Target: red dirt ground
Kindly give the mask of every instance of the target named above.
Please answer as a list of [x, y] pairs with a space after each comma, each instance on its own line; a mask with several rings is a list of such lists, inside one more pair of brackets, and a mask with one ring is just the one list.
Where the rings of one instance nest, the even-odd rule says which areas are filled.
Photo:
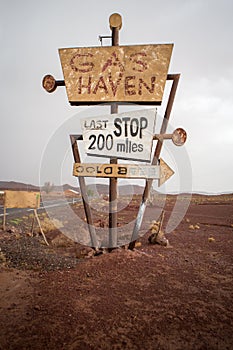
[[[133, 251], [118, 248], [109, 253], [87, 259], [81, 259], [74, 267], [48, 271], [41, 269], [11, 268], [3, 258], [0, 270], [0, 350], [43, 349], [49, 350], [124, 349], [153, 349], [176, 350], [233, 349], [233, 309], [232, 304], [233, 276], [232, 272], [233, 232], [233, 196], [211, 197], [193, 197], [190, 207], [182, 222], [173, 232], [167, 235], [170, 244], [168, 248], [148, 243], [149, 232], [140, 240], [141, 245]], [[6, 244], [7, 233], [0, 232], [0, 244]], [[154, 207], [149, 207], [146, 213], [149, 219], [153, 219]], [[172, 209], [171, 201], [166, 207], [166, 212]], [[131, 207], [129, 218], [133, 215]]]

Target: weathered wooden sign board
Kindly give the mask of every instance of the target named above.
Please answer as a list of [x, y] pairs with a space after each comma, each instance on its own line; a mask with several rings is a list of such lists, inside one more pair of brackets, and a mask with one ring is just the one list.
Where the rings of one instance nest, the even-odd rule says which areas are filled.
[[67, 48], [59, 49], [59, 53], [69, 102], [76, 105], [100, 102], [132, 102], [152, 104], [161, 104], [171, 56], [173, 47], [173, 44], [157, 44], [153, 45], [144, 45], [101, 47], [77, 48]]
[[85, 151], [89, 155], [103, 157], [116, 157], [119, 159], [128, 159], [147, 162], [150, 162], [153, 139], [153, 133], [155, 125], [156, 115], [156, 109], [147, 109], [143, 110], [140, 110], [112, 115], [107, 115], [100, 117], [87, 118], [81, 121]]
[[40, 192], [24, 191], [15, 191], [8, 190], [4, 191], [4, 209], [3, 226], [3, 230], [6, 230], [6, 209], [9, 208], [28, 208], [33, 209], [34, 214], [32, 226], [32, 235], [33, 233], [34, 227], [34, 223], [35, 219], [37, 220], [40, 230], [46, 244], [49, 245], [49, 244], [43, 231], [40, 222], [37, 212], [37, 210], [40, 206]]
[[9, 208], [32, 208], [36, 209], [40, 207], [40, 194], [39, 192], [23, 191], [13, 191], [7, 190], [5, 191], [4, 200], [4, 207]]
[[174, 173], [172, 169], [161, 159], [160, 165], [144, 165], [134, 164], [111, 164], [89, 163], [74, 163], [73, 170], [73, 175], [79, 177], [98, 177], [109, 178], [113, 177], [117, 178], [148, 179], [159, 179], [159, 186], [160, 186], [171, 177]]
[[160, 177], [160, 166], [149, 166], [126, 164], [111, 164], [89, 163], [74, 163], [73, 174], [74, 176], [97, 177], [110, 177], [127, 178], [131, 178], [154, 179]]

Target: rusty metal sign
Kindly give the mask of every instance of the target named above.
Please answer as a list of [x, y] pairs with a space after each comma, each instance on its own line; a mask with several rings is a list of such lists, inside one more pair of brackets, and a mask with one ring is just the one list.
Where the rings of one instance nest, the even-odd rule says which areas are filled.
[[187, 134], [185, 130], [182, 128], [178, 128], [173, 132], [172, 139], [173, 143], [177, 146], [181, 146], [185, 143], [187, 138]]
[[155, 126], [156, 114], [156, 108], [152, 109], [146, 109], [111, 115], [106, 115], [101, 117], [87, 118], [81, 121], [85, 151], [89, 155], [103, 157], [116, 157], [119, 159], [127, 159], [150, 162], [151, 158], [152, 145], [153, 141], [153, 131]]
[[147, 179], [159, 179], [159, 187], [175, 173], [161, 158], [160, 165], [142, 165], [134, 164], [111, 164], [89, 163], [74, 163], [73, 170], [73, 175], [79, 177], [98, 177], [109, 178], [114, 177], [118, 178]]
[[154, 45], [144, 45], [101, 47], [79, 48], [67, 48], [59, 49], [59, 52], [68, 98], [71, 104], [83, 104], [101, 102], [132, 102], [152, 104], [161, 104], [170, 61], [173, 47], [173, 44], [156, 44]]

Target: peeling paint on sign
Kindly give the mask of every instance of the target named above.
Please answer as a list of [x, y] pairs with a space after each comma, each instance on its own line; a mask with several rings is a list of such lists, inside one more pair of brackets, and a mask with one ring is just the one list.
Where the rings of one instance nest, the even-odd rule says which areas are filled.
[[90, 102], [137, 102], [161, 104], [171, 56], [173, 47], [173, 44], [160, 44], [156, 45], [145, 45], [105, 47], [59, 49], [59, 53], [68, 97], [71, 104], [80, 104]]
[[3, 192], [5, 192], [4, 202], [4, 206], [7, 208], [32, 208], [36, 209], [40, 207], [40, 193], [38, 192], [18, 191], [15, 191], [7, 190]]

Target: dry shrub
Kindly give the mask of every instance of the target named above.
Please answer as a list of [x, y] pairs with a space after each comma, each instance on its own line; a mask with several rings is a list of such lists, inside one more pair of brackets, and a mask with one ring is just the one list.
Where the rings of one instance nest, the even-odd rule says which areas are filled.
[[[41, 226], [44, 233], [47, 233], [51, 231], [55, 231], [54, 230], [62, 228], [63, 226], [62, 222], [56, 219], [54, 219], [44, 218], [41, 222]], [[38, 231], [39, 233], [39, 228]]]
[[157, 221], [153, 220], [151, 225], [150, 226], [150, 230], [151, 234], [148, 239], [151, 244], [159, 244], [164, 246], [168, 246], [169, 244], [169, 242], [165, 236], [165, 233], [162, 231], [161, 226], [162, 226], [160, 221]]

